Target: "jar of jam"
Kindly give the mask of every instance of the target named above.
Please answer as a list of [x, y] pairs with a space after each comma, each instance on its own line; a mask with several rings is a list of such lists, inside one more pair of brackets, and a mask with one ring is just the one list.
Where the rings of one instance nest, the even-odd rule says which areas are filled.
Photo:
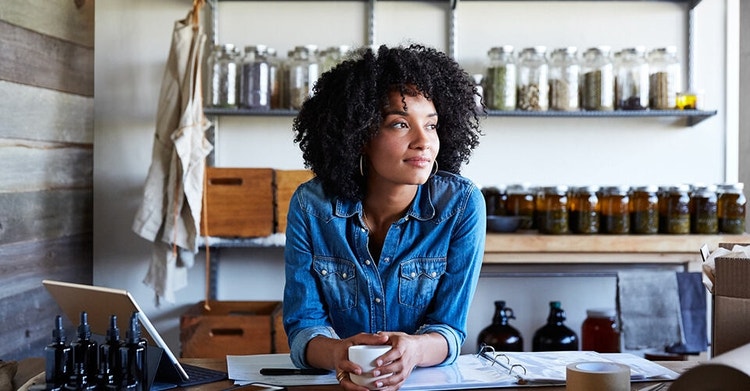
[[745, 231], [746, 207], [746, 198], [743, 193], [744, 185], [743, 183], [720, 184], [717, 189], [718, 196], [717, 203], [718, 226], [720, 232], [728, 234], [743, 234]]
[[630, 188], [629, 199], [630, 227], [630, 232], [634, 234], [657, 234], [659, 225], [658, 196], [658, 187], [654, 185], [648, 185], [644, 186], [635, 186]]
[[535, 192], [534, 188], [527, 184], [515, 184], [507, 186], [506, 212], [508, 216], [516, 216], [527, 217], [521, 223], [520, 229], [528, 229], [535, 228], [537, 224], [534, 224], [535, 212]]
[[615, 309], [608, 309], [590, 309], [586, 310], [587, 316], [582, 325], [581, 339], [582, 343], [581, 349], [585, 351], [595, 351], [601, 353], [620, 353], [620, 334], [616, 319], [616, 313]]
[[690, 194], [690, 202], [689, 206], [690, 216], [690, 232], [696, 234], [714, 234], [718, 233], [718, 226], [717, 203], [718, 199], [716, 191], [717, 187], [714, 185], [698, 185], [693, 188]]
[[599, 190], [599, 186], [581, 186], [572, 188], [571, 187], [569, 199], [569, 228], [572, 233], [577, 234], [595, 234], [599, 232], [599, 221], [600, 217], [599, 206], [599, 198], [597, 194]]
[[690, 198], [688, 185], [676, 185], [669, 188], [666, 197], [666, 229], [665, 233], [670, 234], [690, 234], [690, 212], [689, 208]]
[[515, 110], [516, 106], [516, 98], [517, 68], [514, 47], [509, 45], [491, 48], [488, 52], [489, 62], [485, 79], [485, 101], [487, 108], [495, 110]]
[[538, 229], [541, 234], [567, 234], [569, 225], [568, 196], [567, 198], [568, 187], [563, 185], [549, 186], [541, 188], [536, 199], [536, 213], [538, 217]]
[[600, 204], [600, 232], [607, 234], [627, 234], [630, 230], [629, 197], [628, 195], [629, 187], [625, 186], [606, 186], [601, 189]]

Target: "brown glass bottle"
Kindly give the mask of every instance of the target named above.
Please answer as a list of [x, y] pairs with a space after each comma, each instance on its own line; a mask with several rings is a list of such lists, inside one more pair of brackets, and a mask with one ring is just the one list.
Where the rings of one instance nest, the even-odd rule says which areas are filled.
[[714, 234], [718, 233], [718, 216], [717, 211], [718, 205], [717, 200], [716, 185], [702, 185], [694, 187], [690, 194], [689, 213], [690, 211], [690, 232], [696, 234]]
[[563, 351], [578, 350], [578, 337], [576, 333], [565, 325], [566, 315], [559, 301], [551, 301], [549, 304], [550, 309], [546, 324], [537, 330], [534, 335], [532, 343], [532, 351]]
[[514, 184], [507, 187], [506, 211], [508, 216], [519, 216], [528, 218], [522, 221], [520, 228], [523, 229], [529, 229], [537, 227], [534, 223], [535, 213], [535, 197], [534, 188], [526, 184]]
[[600, 232], [607, 234], [628, 234], [630, 230], [629, 200], [628, 193], [629, 187], [623, 186], [608, 186], [602, 188], [600, 199]]
[[581, 186], [572, 188], [571, 187], [569, 199], [569, 228], [572, 233], [577, 234], [595, 234], [599, 232], [599, 221], [600, 217], [599, 206], [599, 198], [597, 194], [599, 190], [599, 186]]
[[630, 232], [634, 234], [657, 234], [659, 222], [658, 197], [657, 195], [658, 187], [648, 185], [646, 186], [635, 186], [630, 188], [629, 198]]
[[595, 351], [601, 353], [620, 353], [620, 333], [615, 319], [616, 315], [615, 309], [587, 309], [587, 317], [582, 324], [581, 341], [582, 345], [581, 349], [585, 351]]
[[745, 233], [746, 205], [746, 198], [743, 192], [744, 187], [743, 183], [722, 184], [717, 188], [718, 195], [717, 204], [718, 226], [720, 232], [728, 234], [740, 234]]
[[666, 196], [666, 221], [665, 219], [666, 228], [665, 233], [670, 234], [690, 234], [690, 215], [689, 204], [690, 200], [689, 191], [689, 186], [685, 185], [677, 185], [670, 187]]
[[478, 336], [477, 346], [481, 348], [482, 344], [492, 346], [497, 351], [523, 351], [523, 339], [521, 333], [515, 328], [508, 323], [509, 319], [516, 319], [512, 309], [507, 307], [505, 301], [500, 300], [495, 302], [495, 310], [492, 323], [481, 331]]
[[506, 214], [506, 199], [507, 195], [504, 186], [493, 186], [491, 187], [483, 187], [481, 191], [484, 197], [486, 206], [486, 212], [487, 216], [497, 215], [501, 216]]
[[564, 234], [568, 233], [569, 217], [568, 205], [567, 186], [559, 185], [553, 186], [542, 187], [537, 195], [536, 202], [536, 214], [538, 218], [538, 229], [541, 234]]

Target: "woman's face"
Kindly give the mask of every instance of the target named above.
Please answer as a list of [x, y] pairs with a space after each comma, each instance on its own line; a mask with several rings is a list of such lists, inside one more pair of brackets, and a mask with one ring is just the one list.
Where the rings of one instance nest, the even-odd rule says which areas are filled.
[[417, 185], [425, 183], [433, 171], [434, 161], [438, 153], [440, 144], [437, 132], [438, 117], [434, 104], [421, 94], [402, 96], [399, 91], [392, 91], [389, 95], [388, 105], [383, 109], [383, 119], [376, 135], [364, 150], [369, 161], [369, 179], [385, 184], [400, 185]]

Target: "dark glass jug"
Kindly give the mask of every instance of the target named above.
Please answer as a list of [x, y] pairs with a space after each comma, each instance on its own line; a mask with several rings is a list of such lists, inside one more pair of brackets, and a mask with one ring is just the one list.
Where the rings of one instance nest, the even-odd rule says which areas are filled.
[[566, 318], [565, 312], [561, 307], [560, 301], [551, 301], [549, 305], [550, 309], [546, 324], [537, 330], [533, 336], [532, 347], [532, 351], [563, 351], [578, 350], [578, 336], [573, 330], [564, 325]]
[[513, 309], [506, 307], [506, 301], [495, 301], [495, 310], [492, 323], [481, 331], [478, 336], [478, 346], [487, 345], [492, 346], [497, 351], [523, 351], [523, 339], [521, 333], [515, 328], [508, 323], [509, 319], [515, 319]]

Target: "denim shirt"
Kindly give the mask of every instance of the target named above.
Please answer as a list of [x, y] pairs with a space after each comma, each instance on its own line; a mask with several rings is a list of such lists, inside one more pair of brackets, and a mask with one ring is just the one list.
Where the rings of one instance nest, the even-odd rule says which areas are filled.
[[467, 315], [479, 275], [484, 251], [486, 216], [484, 199], [478, 188], [467, 178], [441, 171], [419, 186], [415, 198], [404, 216], [392, 224], [385, 239], [379, 260], [373, 260], [368, 249], [368, 231], [362, 219], [362, 202], [325, 197], [319, 180], [314, 179], [300, 186], [291, 198], [287, 219], [285, 258], [286, 285], [284, 291], [283, 317], [293, 363], [299, 367], [308, 367], [305, 357], [306, 344], [314, 337], [347, 338], [361, 332], [398, 331], [410, 334], [439, 333], [447, 340], [448, 356], [441, 366], [454, 362], [466, 337]]

